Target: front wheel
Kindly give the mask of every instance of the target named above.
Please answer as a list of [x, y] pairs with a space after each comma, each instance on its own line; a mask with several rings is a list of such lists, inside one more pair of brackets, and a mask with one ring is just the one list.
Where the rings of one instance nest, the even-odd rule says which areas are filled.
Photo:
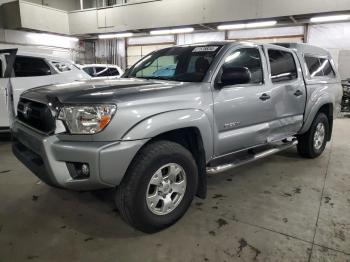
[[148, 233], [152, 233], [165, 228], [173, 224], [184, 215], [191, 203], [196, 192], [198, 177], [197, 167], [192, 155], [188, 150], [179, 144], [168, 141], [157, 141], [146, 145], [137, 155], [133, 161], [124, 179], [121, 184], [117, 189], [116, 198], [116, 204], [124, 220], [134, 227], [141, 231]]
[[309, 130], [305, 134], [298, 136], [298, 144], [297, 148], [300, 155], [307, 158], [315, 158], [321, 155], [326, 147], [329, 130], [329, 121], [327, 117], [324, 113], [319, 113], [315, 118]]

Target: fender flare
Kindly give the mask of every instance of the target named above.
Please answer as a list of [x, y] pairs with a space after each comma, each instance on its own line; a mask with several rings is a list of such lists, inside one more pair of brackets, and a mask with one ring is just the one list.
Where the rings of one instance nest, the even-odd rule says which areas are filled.
[[151, 139], [157, 136], [167, 132], [185, 128], [193, 127], [198, 129], [200, 133], [205, 151], [206, 159], [207, 161], [212, 157], [213, 153], [213, 137], [212, 126], [207, 116], [203, 111], [196, 109], [183, 109], [185, 110], [180, 110], [164, 112], [156, 115], [151, 116], [139, 122], [131, 128], [122, 136], [121, 140], [126, 141], [138, 140], [143, 139]]
[[[310, 128], [314, 119], [321, 108], [323, 106], [327, 104], [331, 104], [334, 105], [334, 101], [332, 101], [332, 98], [327, 94], [322, 94], [317, 98], [315, 103], [313, 103], [312, 107], [308, 111], [310, 112], [306, 113], [308, 112], [305, 113], [305, 118], [304, 123], [300, 132], [302, 134], [307, 132]], [[310, 104], [313, 101], [309, 101]], [[312, 97], [311, 100], [313, 100]]]

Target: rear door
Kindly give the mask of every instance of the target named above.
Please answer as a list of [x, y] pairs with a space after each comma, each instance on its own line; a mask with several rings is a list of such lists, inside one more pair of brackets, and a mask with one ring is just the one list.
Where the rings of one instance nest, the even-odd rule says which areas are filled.
[[272, 86], [271, 100], [274, 110], [275, 119], [270, 124], [271, 128], [271, 132], [269, 136], [269, 140], [278, 140], [297, 134], [303, 125], [303, 116], [305, 108], [306, 98], [306, 90], [301, 68], [297, 57], [293, 51], [282, 48], [268, 46], [265, 50], [268, 57], [269, 70], [270, 74], [269, 80]]
[[5, 130], [6, 131], [8, 130], [10, 125], [9, 116], [10, 113], [13, 108], [10, 97], [12, 92], [10, 79], [12, 72], [13, 64], [17, 53], [17, 49], [7, 49], [5, 50], [0, 50], [0, 132]]

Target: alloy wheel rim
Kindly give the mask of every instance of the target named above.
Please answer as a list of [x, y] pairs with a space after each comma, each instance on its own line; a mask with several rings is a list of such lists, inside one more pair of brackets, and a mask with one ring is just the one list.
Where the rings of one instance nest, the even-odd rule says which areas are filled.
[[325, 138], [325, 127], [323, 123], [318, 123], [314, 136], [314, 148], [317, 150], [319, 150], [322, 146], [324, 142]]
[[146, 200], [149, 210], [153, 213], [157, 215], [165, 215], [171, 213], [181, 202], [183, 198], [186, 191], [187, 183], [186, 174], [183, 168], [179, 165], [175, 163], [168, 163], [157, 170], [153, 175], [150, 180], [146, 193]]

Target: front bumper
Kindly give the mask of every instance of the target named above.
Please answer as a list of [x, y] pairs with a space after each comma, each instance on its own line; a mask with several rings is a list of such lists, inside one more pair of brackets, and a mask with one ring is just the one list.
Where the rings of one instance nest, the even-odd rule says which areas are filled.
[[[38, 177], [46, 183], [52, 186], [76, 190], [92, 190], [118, 186], [126, 172], [127, 168], [138, 151], [148, 140], [107, 142], [86, 142], [60, 141], [55, 135], [51, 136], [47, 136], [36, 131], [16, 121], [12, 128], [13, 137], [14, 139], [12, 147], [13, 152], [18, 159]], [[68, 168], [67, 163], [88, 163], [90, 168], [90, 176], [85, 179], [74, 179]]]

